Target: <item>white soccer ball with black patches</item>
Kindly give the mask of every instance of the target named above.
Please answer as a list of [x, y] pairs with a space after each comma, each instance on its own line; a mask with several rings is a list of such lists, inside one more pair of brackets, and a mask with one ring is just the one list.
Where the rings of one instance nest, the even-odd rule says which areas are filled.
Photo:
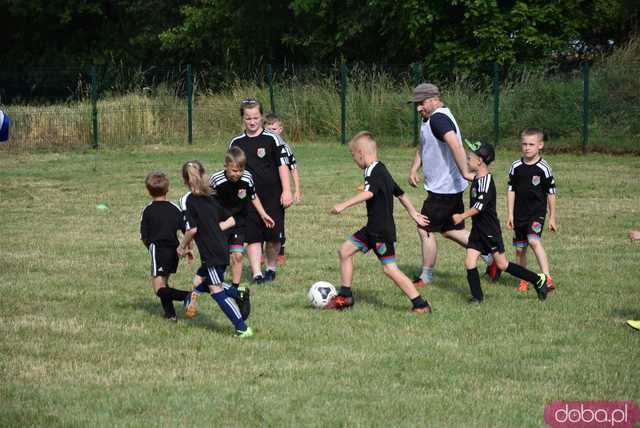
[[319, 309], [324, 308], [328, 304], [331, 299], [337, 295], [337, 292], [335, 288], [331, 283], [324, 281], [320, 281], [313, 284], [310, 288], [308, 292], [308, 298], [312, 306]]

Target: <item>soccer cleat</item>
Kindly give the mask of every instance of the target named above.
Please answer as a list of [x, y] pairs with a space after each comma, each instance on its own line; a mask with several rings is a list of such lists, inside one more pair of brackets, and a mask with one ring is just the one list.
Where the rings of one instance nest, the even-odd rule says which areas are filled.
[[277, 257], [277, 261], [278, 265], [282, 267], [285, 266], [286, 262], [286, 256], [284, 255], [278, 255]]
[[244, 331], [237, 330], [235, 336], [235, 337], [240, 338], [248, 338], [254, 336], [253, 330], [249, 327], [246, 327], [248, 328]]
[[170, 322], [175, 323], [177, 322], [177, 317], [175, 316], [170, 316], [172, 317], [167, 317], [166, 320]]
[[426, 282], [420, 277], [418, 277], [413, 280], [413, 285], [417, 288], [423, 288], [427, 285], [429, 285], [432, 283], [430, 282]]
[[186, 315], [189, 318], [194, 318], [198, 311], [197, 306], [197, 301], [199, 297], [199, 293], [192, 291], [185, 299], [183, 304]]
[[468, 304], [473, 305], [478, 305], [483, 303], [483, 301], [482, 299], [478, 299], [474, 297], [473, 297], [468, 300]]
[[520, 280], [519, 283], [518, 287], [518, 291], [523, 292], [527, 292], [528, 290], [528, 282], [524, 280]]
[[432, 313], [432, 309], [427, 301], [426, 304], [427, 302], [426, 306], [422, 307], [414, 307], [409, 311], [412, 313], [423, 313], [427, 314], [428, 313]]
[[340, 310], [349, 308], [353, 306], [354, 302], [352, 297], [347, 297], [338, 295], [331, 298], [327, 304], [323, 309], [333, 309]]
[[250, 289], [243, 287], [238, 287], [238, 297], [236, 301], [240, 310], [242, 318], [246, 321], [248, 318], [251, 310], [250, 295]]
[[628, 320], [627, 323], [629, 326], [637, 330], [640, 330], [640, 321], [638, 320]]
[[276, 272], [272, 270], [268, 269], [267, 269], [264, 274], [264, 282], [271, 282], [275, 280], [276, 278]]
[[549, 292], [550, 292], [556, 289], [556, 286], [551, 277], [547, 275], [547, 285]]
[[538, 296], [539, 301], [540, 300], [545, 300], [547, 296], [548, 292], [547, 279], [546, 275], [542, 274], [538, 274], [539, 278], [534, 287]]
[[263, 276], [261, 275], [263, 274], [259, 274], [255, 276], [254, 276], [250, 282], [252, 284], [260, 285], [264, 283], [265, 281]]
[[494, 259], [492, 263], [488, 265], [485, 272], [492, 282], [495, 282], [500, 278], [501, 272], [499, 268], [498, 270], [497, 263]]

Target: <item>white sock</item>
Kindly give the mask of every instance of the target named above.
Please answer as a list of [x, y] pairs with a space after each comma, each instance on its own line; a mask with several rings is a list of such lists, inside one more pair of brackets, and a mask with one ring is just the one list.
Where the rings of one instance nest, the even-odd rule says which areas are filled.
[[491, 265], [492, 264], [494, 260], [492, 255], [490, 254], [486, 254], [488, 255], [481, 255], [482, 259], [486, 262], [487, 265]]
[[420, 277], [425, 283], [429, 283], [432, 282], [433, 276], [433, 268], [425, 267], [423, 265], [422, 271], [422, 275], [421, 273]]

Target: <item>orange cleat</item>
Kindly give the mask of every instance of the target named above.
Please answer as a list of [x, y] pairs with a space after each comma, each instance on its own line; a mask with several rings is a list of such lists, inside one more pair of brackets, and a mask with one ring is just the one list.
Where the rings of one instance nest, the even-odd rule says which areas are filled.
[[519, 283], [518, 287], [518, 291], [523, 292], [527, 292], [528, 290], [528, 282], [524, 280], [520, 280]]

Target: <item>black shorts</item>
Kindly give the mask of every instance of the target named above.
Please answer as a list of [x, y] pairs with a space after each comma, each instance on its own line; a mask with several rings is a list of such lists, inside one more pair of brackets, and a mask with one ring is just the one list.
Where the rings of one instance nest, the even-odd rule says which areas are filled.
[[518, 226], [514, 227], [513, 242], [513, 246], [520, 248], [525, 248], [529, 245], [528, 242], [530, 240], [537, 240], [541, 239], [541, 236], [544, 229], [544, 225], [545, 217], [539, 218]]
[[210, 285], [218, 285], [223, 283], [225, 270], [226, 270], [226, 265], [211, 266], [207, 266], [202, 264], [195, 274], [205, 279], [201, 284], [205, 286]]
[[274, 220], [275, 224], [274, 228], [268, 229], [255, 209], [251, 206], [248, 213], [246, 221], [246, 227], [245, 242], [250, 244], [260, 242], [279, 242], [284, 235], [284, 209], [280, 203], [280, 195], [276, 196], [272, 195], [267, 201], [261, 199], [264, 208], [268, 215]]
[[230, 229], [225, 232], [228, 236], [228, 240], [229, 252], [232, 253], [236, 252], [243, 253], [244, 251], [244, 246], [246, 231], [246, 226], [245, 225], [238, 227], [234, 227]]
[[371, 249], [372, 249], [382, 264], [396, 263], [396, 260], [394, 242], [385, 241], [371, 236], [368, 232], [366, 226], [356, 232], [350, 237], [350, 241], [361, 251], [366, 254]]
[[469, 237], [467, 245], [467, 249], [474, 249], [478, 251], [482, 254], [491, 254], [495, 252], [504, 253], [505, 251], [504, 245], [501, 233], [498, 231], [493, 235], [489, 235], [479, 232], [472, 228]]
[[152, 243], [149, 246], [149, 252], [151, 259], [151, 277], [168, 276], [177, 271], [179, 260], [177, 253], [177, 247], [159, 247]]
[[456, 225], [453, 224], [452, 215], [464, 212], [463, 192], [455, 194], [440, 194], [429, 192], [427, 198], [424, 202], [422, 208], [421, 213], [429, 218], [429, 225], [421, 228], [430, 232], [438, 232], [442, 233], [451, 230], [460, 230], [464, 229], [464, 221]]

